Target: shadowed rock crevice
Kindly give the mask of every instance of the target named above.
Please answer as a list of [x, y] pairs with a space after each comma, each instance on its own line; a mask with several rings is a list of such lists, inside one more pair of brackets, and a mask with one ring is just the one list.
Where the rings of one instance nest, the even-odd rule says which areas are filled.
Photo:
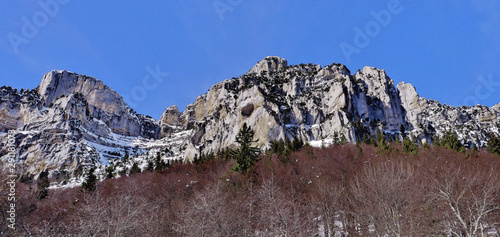
[[244, 117], [250, 117], [254, 110], [254, 106], [253, 104], [249, 104], [245, 106], [241, 109], [241, 115]]

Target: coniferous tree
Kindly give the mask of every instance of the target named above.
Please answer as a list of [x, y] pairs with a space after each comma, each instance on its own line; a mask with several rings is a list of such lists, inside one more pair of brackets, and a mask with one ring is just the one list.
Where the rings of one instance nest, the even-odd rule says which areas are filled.
[[389, 150], [389, 145], [386, 140], [384, 135], [378, 127], [376, 131], [377, 146], [383, 151]]
[[364, 135], [363, 133], [362, 139], [363, 143], [370, 145], [371, 145], [371, 136], [365, 133]]
[[293, 145], [292, 143], [293, 147], [292, 150], [296, 151], [300, 149], [304, 146], [304, 143], [302, 139], [301, 138], [299, 139], [294, 139], [293, 141]]
[[361, 146], [361, 141], [358, 137], [358, 139], [356, 139], [356, 144], [355, 146], [358, 154], [360, 157], [363, 153], [363, 150]]
[[152, 161], [148, 161], [146, 168], [147, 171], [153, 171], [154, 169], [154, 165]]
[[335, 145], [339, 145], [340, 144], [340, 140], [339, 135], [337, 131], [335, 131], [333, 135], [333, 142]]
[[137, 162], [134, 162], [132, 167], [131, 167], [129, 175], [131, 175], [135, 173], [140, 173], [141, 171], [140, 167], [139, 167]]
[[259, 152], [259, 148], [251, 146], [253, 142], [254, 143], [258, 141], [253, 139], [255, 132], [251, 127], [244, 123], [237, 136], [236, 137], [236, 141], [239, 145], [239, 148], [236, 150], [231, 152], [231, 157], [236, 160], [236, 165], [233, 169], [239, 172], [246, 172], [251, 171], [251, 166], [256, 162]]
[[458, 135], [456, 133], [449, 131], [447, 131], [441, 139], [440, 144], [442, 146], [446, 148], [451, 149], [457, 151], [463, 151], [464, 147], [463, 146], [458, 139]]
[[403, 152], [408, 153], [410, 153], [416, 155], [418, 152], [418, 146], [407, 137], [405, 137], [403, 141]]
[[161, 157], [160, 152], [157, 152], [155, 160], [155, 169], [156, 171], [165, 170], [163, 169], [167, 168], [168, 164], [161, 159]]
[[49, 193], [48, 188], [50, 185], [50, 183], [48, 177], [48, 171], [46, 170], [40, 173], [37, 185], [38, 188], [37, 193], [37, 197], [40, 201], [41, 200], [47, 197]]
[[277, 140], [279, 141], [272, 141], [271, 144], [271, 152], [275, 154], [282, 155], [285, 149], [285, 142], [281, 139]]
[[438, 135], [434, 135], [432, 138], [432, 142], [434, 146], [440, 146], [441, 144], [440, 139]]
[[285, 147], [284, 154], [286, 157], [289, 157], [290, 155], [294, 150], [292, 141], [291, 141], [287, 138], [285, 143]]
[[490, 139], [488, 140], [488, 144], [487, 144], [489, 152], [498, 155], [500, 155], [500, 139], [496, 137], [492, 132], [490, 135]]
[[400, 131], [401, 135], [403, 138], [403, 140], [405, 136], [406, 137], [405, 131], [405, 127], [402, 123], [400, 126]]
[[108, 179], [112, 179], [114, 176], [114, 167], [110, 165], [111, 166], [106, 167], [106, 178]]
[[126, 149], [124, 157], [123, 156], [122, 160], [124, 163], [128, 162], [130, 158], [129, 153]]
[[376, 138], [377, 137], [371, 136], [370, 137], [369, 144], [373, 146], [378, 146], [378, 144]]
[[93, 192], [96, 190], [97, 177], [96, 176], [94, 173], [95, 169], [95, 167], [93, 167], [89, 169], [89, 170], [86, 178], [82, 185], [82, 188], [87, 191], [92, 193]]
[[347, 141], [347, 140], [344, 134], [345, 133], [341, 133], [340, 138], [340, 145], [342, 145], [348, 142]]

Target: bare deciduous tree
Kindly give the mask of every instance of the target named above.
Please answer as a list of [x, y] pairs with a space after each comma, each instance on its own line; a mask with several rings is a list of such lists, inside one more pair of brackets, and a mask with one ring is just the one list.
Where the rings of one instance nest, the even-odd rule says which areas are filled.
[[244, 213], [235, 213], [234, 211], [237, 207], [233, 206], [227, 194], [223, 191], [221, 183], [215, 183], [204, 188], [203, 190], [195, 192], [192, 201], [188, 202], [183, 211], [181, 211], [179, 221], [176, 226], [178, 232], [185, 236], [242, 236], [243, 224], [245, 224], [241, 219]]
[[78, 209], [78, 214], [73, 221], [79, 234], [91, 236], [99, 235], [114, 236], [147, 236], [148, 231], [147, 227], [151, 221], [152, 216], [151, 213], [155, 213], [156, 206], [152, 205], [143, 197], [139, 195], [143, 190], [130, 181], [129, 184], [125, 189], [115, 193], [115, 195], [105, 195], [101, 192], [97, 191], [93, 194], [86, 194], [82, 196], [81, 204]]
[[310, 214], [311, 207], [305, 207], [295, 202], [291, 196], [292, 195], [287, 195], [278, 187], [273, 174], [270, 178], [264, 180], [262, 185], [258, 191], [258, 197], [260, 206], [259, 211], [258, 231], [260, 235], [267, 236], [310, 236], [314, 233], [317, 233], [318, 227], [313, 220], [314, 217]]
[[407, 233], [412, 233], [412, 222], [410, 213], [412, 211], [415, 193], [414, 176], [414, 171], [411, 166], [402, 163], [397, 161], [388, 161], [376, 164], [364, 168], [361, 174], [357, 176], [351, 188], [355, 199], [356, 205], [355, 209], [357, 221], [362, 225], [362, 231], [365, 235], [390, 236], [403, 236]]
[[334, 236], [335, 233], [342, 231], [335, 223], [337, 222], [341, 214], [341, 209], [339, 205], [340, 200], [344, 194], [343, 188], [336, 184], [332, 179], [322, 177], [315, 181], [314, 186], [313, 200], [319, 208], [321, 214], [322, 220], [324, 227], [324, 236], [328, 237], [330, 236]]
[[492, 168], [477, 168], [469, 167], [469, 169], [464, 168], [448, 169], [441, 172], [438, 179], [436, 179], [434, 194], [442, 205], [445, 231], [447, 230], [454, 236], [465, 236], [470, 237], [479, 235], [484, 236], [487, 228], [499, 223], [498, 214], [500, 210], [500, 175], [499, 171]]

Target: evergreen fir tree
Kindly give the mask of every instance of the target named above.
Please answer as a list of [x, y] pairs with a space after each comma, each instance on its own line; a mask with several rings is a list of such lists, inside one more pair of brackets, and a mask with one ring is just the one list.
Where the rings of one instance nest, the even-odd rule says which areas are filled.
[[440, 142], [440, 145], [446, 148], [451, 149], [457, 151], [463, 151], [464, 149], [463, 145], [462, 145], [458, 139], [458, 135], [456, 133], [449, 131], [447, 131], [442, 138]]
[[259, 149], [256, 147], [252, 147], [251, 144], [257, 142], [257, 140], [253, 140], [254, 135], [255, 131], [245, 123], [244, 123], [237, 136], [236, 137], [236, 142], [240, 145], [238, 149], [231, 152], [231, 157], [236, 160], [236, 166], [232, 169], [235, 171], [242, 172], [246, 172], [251, 171], [251, 167], [256, 161], [258, 157]]
[[130, 157], [128, 152], [126, 149], [124, 157], [123, 156], [122, 160], [124, 163], [128, 162]]
[[49, 193], [48, 188], [50, 186], [50, 182], [48, 178], [48, 171], [46, 170], [40, 173], [37, 185], [37, 197], [40, 201], [41, 200], [47, 197]]
[[111, 166], [106, 167], [106, 178], [108, 179], [112, 179], [114, 176], [114, 167], [110, 165]]
[[94, 173], [95, 169], [95, 167], [91, 167], [93, 168], [90, 168], [87, 174], [87, 176], [85, 180], [82, 185], [82, 188], [87, 191], [92, 193], [93, 192], [96, 190], [97, 177], [96, 176]]
[[488, 144], [487, 144], [489, 152], [498, 155], [500, 155], [500, 139], [496, 137], [492, 132], [490, 135], [490, 139], [488, 140]]
[[389, 145], [386, 140], [384, 135], [378, 127], [376, 131], [377, 146], [383, 151], [389, 150]]
[[363, 150], [361, 146], [361, 142], [359, 138], [357, 139], [356, 140], [356, 145], [355, 145], [358, 155], [361, 156], [363, 152]]
[[168, 164], [164, 162], [161, 158], [160, 152], [157, 152], [155, 160], [155, 170], [157, 171], [164, 170], [168, 165]]
[[135, 173], [140, 173], [141, 171], [141, 169], [139, 167], [137, 162], [134, 162], [132, 167], [131, 167], [129, 175], [131, 175]]
[[416, 155], [418, 152], [418, 146], [407, 137], [405, 137], [403, 141], [403, 152], [408, 153], [410, 153]]
[[432, 142], [434, 146], [440, 146], [441, 144], [440, 139], [438, 135], [434, 135], [432, 138]]
[[405, 127], [402, 123], [400, 126], [400, 131], [401, 135], [403, 138], [403, 140], [406, 136], [405, 131]]
[[364, 135], [363, 133], [362, 139], [363, 143], [370, 145], [371, 145], [371, 136], [365, 133]]
[[153, 171], [154, 169], [154, 165], [152, 161], [148, 161], [146, 168], [147, 171]]
[[344, 134], [345, 133], [341, 133], [340, 138], [340, 145], [342, 145], [348, 142], [347, 141], [347, 140]]
[[293, 141], [293, 145], [292, 143], [293, 147], [292, 150], [295, 151], [299, 150], [300, 149], [304, 146], [304, 143], [302, 139], [294, 139]]
[[333, 143], [336, 145], [340, 145], [340, 140], [339, 135], [337, 131], [335, 131], [333, 135]]

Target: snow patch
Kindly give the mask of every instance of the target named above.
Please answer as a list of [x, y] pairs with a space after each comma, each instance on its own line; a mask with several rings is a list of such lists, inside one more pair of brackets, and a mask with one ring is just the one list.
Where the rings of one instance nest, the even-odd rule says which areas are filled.
[[309, 141], [309, 144], [313, 147], [327, 147], [333, 145], [333, 139], [324, 139], [320, 140], [317, 140]]

